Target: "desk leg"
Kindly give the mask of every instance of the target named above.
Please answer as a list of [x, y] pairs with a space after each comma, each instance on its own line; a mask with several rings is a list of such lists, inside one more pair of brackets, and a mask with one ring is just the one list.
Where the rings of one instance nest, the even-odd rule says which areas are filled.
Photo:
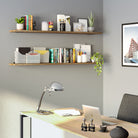
[[20, 117], [20, 138], [23, 138], [23, 118], [26, 117], [28, 116], [26, 116], [21, 114]]
[[30, 118], [30, 138], [32, 138], [32, 118]]

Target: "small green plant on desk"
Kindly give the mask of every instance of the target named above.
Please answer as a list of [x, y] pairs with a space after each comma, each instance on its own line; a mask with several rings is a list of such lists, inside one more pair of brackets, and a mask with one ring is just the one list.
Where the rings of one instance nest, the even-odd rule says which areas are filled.
[[103, 55], [102, 55], [98, 52], [97, 52], [93, 54], [91, 58], [92, 62], [95, 62], [96, 66], [95, 64], [94, 69], [96, 71], [98, 76], [102, 73], [103, 69], [104, 59], [103, 60]]

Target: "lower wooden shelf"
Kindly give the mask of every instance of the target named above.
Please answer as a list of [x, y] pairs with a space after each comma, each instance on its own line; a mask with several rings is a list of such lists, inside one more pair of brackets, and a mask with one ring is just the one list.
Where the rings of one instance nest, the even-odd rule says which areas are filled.
[[96, 63], [89, 62], [87, 63], [11, 63], [8, 65], [13, 66], [32, 66], [45, 65], [78, 65], [85, 64], [83, 65], [90, 64], [94, 64]]

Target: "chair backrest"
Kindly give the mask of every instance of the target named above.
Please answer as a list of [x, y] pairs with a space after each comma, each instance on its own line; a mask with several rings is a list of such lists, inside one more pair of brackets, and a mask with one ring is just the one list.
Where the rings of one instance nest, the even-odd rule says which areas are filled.
[[117, 118], [121, 120], [122, 120], [134, 123], [138, 123], [138, 97], [137, 95], [125, 94], [124, 95], [122, 101], [120, 105], [120, 106]]

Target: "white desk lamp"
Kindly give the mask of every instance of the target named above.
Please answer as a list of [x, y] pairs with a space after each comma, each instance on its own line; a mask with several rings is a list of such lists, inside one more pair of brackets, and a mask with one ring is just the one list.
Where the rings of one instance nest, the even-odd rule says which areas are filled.
[[52, 113], [53, 112], [42, 110], [40, 110], [42, 100], [45, 93], [48, 92], [50, 96], [51, 92], [63, 91], [64, 89], [64, 87], [62, 86], [63, 85], [58, 82], [52, 82], [50, 86], [51, 87], [45, 87], [41, 96], [37, 110], [38, 113], [42, 114], [46, 114], [47, 115]]

